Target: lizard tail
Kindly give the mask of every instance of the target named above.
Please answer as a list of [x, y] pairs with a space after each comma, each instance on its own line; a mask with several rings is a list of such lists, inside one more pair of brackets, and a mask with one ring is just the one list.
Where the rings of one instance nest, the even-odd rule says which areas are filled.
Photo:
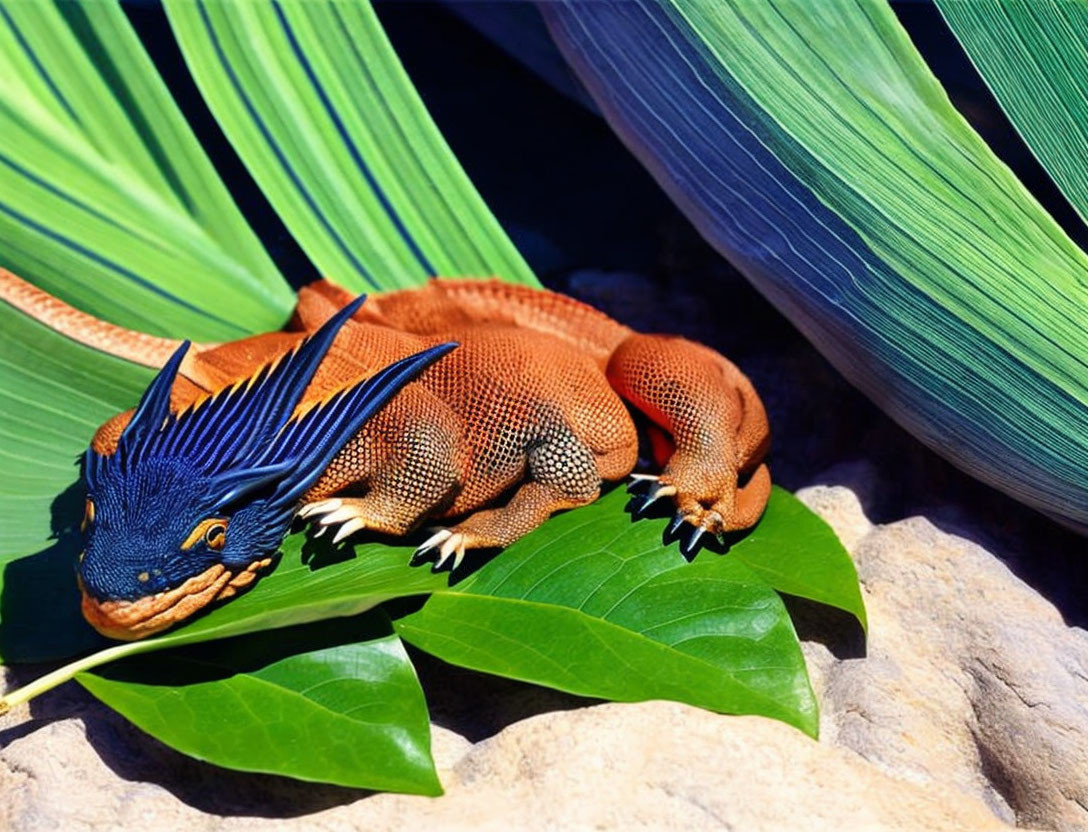
[[[162, 367], [181, 344], [180, 340], [159, 337], [131, 330], [100, 320], [69, 305], [31, 284], [4, 268], [0, 268], [0, 299], [49, 328], [75, 341], [110, 355], [145, 366], [157, 368]], [[203, 349], [210, 345], [199, 345], [196, 350]]]

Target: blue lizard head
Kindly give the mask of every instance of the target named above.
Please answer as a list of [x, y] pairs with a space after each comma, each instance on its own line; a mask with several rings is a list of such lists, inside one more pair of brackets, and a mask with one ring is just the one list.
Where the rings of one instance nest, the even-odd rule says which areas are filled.
[[362, 297], [340, 311], [295, 350], [265, 366], [253, 375], [176, 414], [169, 411], [170, 392], [189, 342], [178, 349], [145, 391], [114, 452], [106, 455], [87, 449], [82, 467], [88, 495], [84, 520], [85, 546], [78, 569], [85, 618], [103, 634], [122, 639], [140, 638], [176, 624], [213, 600], [231, 597], [268, 565], [294, 517], [299, 500], [361, 426], [410, 380], [457, 345], [444, 343], [406, 358], [304, 410], [297, 405], [341, 326], [362, 304]]

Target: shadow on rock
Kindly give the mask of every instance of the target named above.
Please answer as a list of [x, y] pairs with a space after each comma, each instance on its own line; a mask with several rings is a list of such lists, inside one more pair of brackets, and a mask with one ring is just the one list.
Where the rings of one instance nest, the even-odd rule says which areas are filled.
[[271, 818], [293, 818], [356, 801], [369, 795], [369, 791], [300, 781], [280, 776], [239, 772], [222, 768], [185, 756], [149, 736], [103, 706], [84, 716], [86, 738], [106, 765], [118, 776], [130, 781], [156, 783], [187, 804], [201, 811], [223, 816], [241, 816]]
[[479, 673], [448, 664], [408, 645], [408, 650], [426, 695], [433, 723], [457, 733], [474, 744], [495, 735], [512, 724], [539, 714], [571, 710], [596, 704], [600, 701], [526, 683]]
[[[353, 802], [371, 793], [364, 790], [301, 782], [287, 777], [231, 771], [194, 759], [172, 749], [139, 729], [97, 700], [75, 683], [69, 683], [40, 696], [31, 702], [32, 718], [0, 732], [0, 749], [36, 732], [55, 730], [66, 720], [81, 719], [86, 739], [94, 753], [113, 774], [127, 781], [158, 785], [191, 807], [213, 814], [273, 818], [290, 818]], [[67, 761], [65, 754], [78, 754], [79, 750], [60, 743], [55, 736], [45, 740], [56, 765], [83, 770], [86, 778], [88, 763]]]
[[839, 660], [857, 659], [866, 657], [866, 640], [865, 633], [857, 619], [850, 613], [815, 601], [788, 595], [781, 595], [800, 642], [817, 642], [823, 645]]

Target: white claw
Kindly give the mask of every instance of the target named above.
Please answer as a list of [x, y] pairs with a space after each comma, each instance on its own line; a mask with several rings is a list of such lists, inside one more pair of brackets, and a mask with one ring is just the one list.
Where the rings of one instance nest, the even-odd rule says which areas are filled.
[[446, 541], [453, 533], [447, 529], [440, 529], [419, 546], [414, 554], [418, 556]]
[[323, 513], [333, 511], [341, 506], [342, 500], [338, 498], [331, 498], [310, 503], [303, 506], [298, 512], [299, 517], [306, 518], [314, 514]]
[[435, 564], [435, 570], [439, 569], [453, 556], [453, 564], [452, 569], [456, 569], [460, 564], [464, 557], [465, 553], [465, 537], [461, 534], [450, 533], [450, 536], [446, 540], [441, 547], [439, 557]]
[[317, 530], [313, 535], [314, 540], [315, 539], [320, 537], [328, 530], [329, 526], [319, 526]]
[[660, 475], [639, 473], [632, 473], [627, 476], [633, 480], [637, 481], [641, 480], [652, 481], [657, 481]]
[[354, 517], [343, 524], [337, 532], [333, 539], [333, 544], [338, 543], [357, 531], [365, 527], [365, 523], [361, 518]]
[[663, 497], [672, 496], [677, 493], [677, 487], [670, 485], [663, 485], [658, 488], [650, 495], [644, 506], [648, 506], [657, 500]]
[[344, 506], [331, 511], [320, 518], [317, 522], [326, 526], [342, 523], [357, 518], [358, 516], [357, 510], [349, 506]]

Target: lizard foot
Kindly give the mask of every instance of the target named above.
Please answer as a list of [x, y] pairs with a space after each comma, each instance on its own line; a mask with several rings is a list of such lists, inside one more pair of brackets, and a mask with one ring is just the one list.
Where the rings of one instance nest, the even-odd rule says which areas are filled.
[[337, 543], [368, 526], [357, 507], [339, 498], [330, 498], [306, 504], [298, 512], [298, 516], [305, 519], [312, 519], [319, 527], [314, 536], [318, 538], [334, 525], [340, 526], [333, 538], [333, 543]]
[[451, 572], [459, 566], [465, 555], [466, 546], [468, 539], [464, 533], [456, 532], [449, 529], [439, 529], [429, 538], [417, 548], [410, 561], [410, 566], [417, 566], [434, 557], [435, 561], [431, 572], [439, 572], [448, 564]]
[[645, 513], [656, 501], [666, 497], [671, 498], [677, 510], [667, 530], [667, 538], [681, 538], [680, 548], [683, 555], [689, 559], [696, 554], [708, 535], [719, 538], [728, 532], [750, 528], [758, 521], [770, 492], [770, 477], [766, 466], [760, 465], [742, 488], [725, 488], [720, 495], [697, 493], [678, 487], [669, 475], [633, 474], [627, 490], [635, 495], [631, 512], [635, 518]]
[[[683, 555], [689, 559], [696, 554], [702, 542], [703, 535], [710, 531], [716, 535], [721, 533], [722, 521], [720, 514], [707, 511], [696, 501], [693, 507], [690, 500], [685, 500], [690, 510], [678, 510], [671, 522], [666, 533], [668, 538], [681, 537], [680, 549]], [[666, 481], [663, 475], [645, 474], [629, 474], [631, 481], [627, 487], [628, 492], [634, 495], [631, 507], [632, 516], [637, 518], [643, 515], [660, 499], [667, 497], [677, 498], [678, 490], [676, 486]], [[687, 523], [689, 527], [686, 538], [683, 537], [682, 527]]]

